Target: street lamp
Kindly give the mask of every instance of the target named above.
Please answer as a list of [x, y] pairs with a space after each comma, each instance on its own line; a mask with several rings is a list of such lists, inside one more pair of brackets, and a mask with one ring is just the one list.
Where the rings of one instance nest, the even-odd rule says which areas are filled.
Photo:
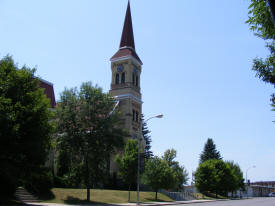
[[246, 187], [247, 191], [246, 190], [247, 197], [248, 199], [248, 182], [247, 175], [249, 170], [253, 168], [256, 168], [256, 166], [254, 165], [250, 167], [246, 170], [246, 185], [247, 183]]
[[254, 165], [250, 167], [246, 170], [246, 182], [248, 185], [248, 181], [247, 176], [248, 170], [253, 169], [251, 168], [256, 168], [256, 166]]
[[[141, 124], [140, 131], [141, 137], [138, 137], [138, 163], [137, 178], [137, 205], [139, 205], [140, 204], [139, 199], [139, 195], [140, 179], [140, 140], [143, 136], [142, 131], [142, 122], [141, 120]], [[163, 116], [163, 114], [158, 114], [160, 115], [156, 115], [151, 117], [144, 121], [144, 123], [148, 122], [148, 120], [155, 118], [162, 118]]]

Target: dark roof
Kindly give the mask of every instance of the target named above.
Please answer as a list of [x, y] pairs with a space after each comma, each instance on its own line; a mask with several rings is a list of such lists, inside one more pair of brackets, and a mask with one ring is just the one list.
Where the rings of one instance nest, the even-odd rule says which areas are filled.
[[132, 22], [130, 6], [129, 0], [128, 2], [127, 10], [126, 12], [124, 24], [121, 38], [120, 47], [119, 49], [111, 59], [112, 61], [112, 59], [124, 57], [131, 56], [135, 58], [142, 64], [142, 62], [135, 51], [134, 35], [133, 32]]
[[130, 48], [122, 48], [120, 49], [119, 49], [111, 59], [119, 58], [129, 56], [133, 56], [135, 58], [142, 64], [142, 62], [136, 53], [135, 50], [134, 50]]
[[126, 13], [125, 18], [124, 25], [121, 38], [120, 47], [120, 48], [125, 47], [133, 47], [131, 48], [135, 49], [134, 37], [132, 23], [131, 12], [130, 7], [130, 3], [128, 0], [128, 4]]
[[40, 83], [40, 87], [43, 88], [44, 88], [44, 92], [46, 96], [50, 99], [50, 104], [51, 108], [54, 108], [56, 104], [54, 92], [53, 84], [51, 84], [51, 83], [39, 78]]

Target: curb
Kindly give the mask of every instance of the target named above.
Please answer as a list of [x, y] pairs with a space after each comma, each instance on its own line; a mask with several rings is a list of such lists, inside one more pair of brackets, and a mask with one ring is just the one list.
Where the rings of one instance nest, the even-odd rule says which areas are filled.
[[[215, 200], [199, 200], [183, 201], [165, 202], [154, 202], [140, 203], [139, 206], [158, 206], [177, 205], [186, 204], [203, 203], [221, 201], [226, 201], [229, 199], [217, 199]], [[84, 205], [80, 204], [70, 205], [73, 206], [134, 206], [138, 205], [135, 203], [131, 203], [113, 204], [106, 204], [102, 203], [104, 204], [86, 204]], [[67, 204], [51, 203], [43, 203], [39, 202], [41, 203], [28, 203], [24, 205], [35, 206], [68, 206]]]
[[213, 202], [216, 200], [195, 200], [193, 201], [178, 201], [166, 203], [149, 203], [139, 204], [142, 206], [155, 206], [170, 205], [174, 205], [187, 204], [200, 203]]
[[[196, 200], [182, 201], [166, 202], [152, 202], [144, 203], [140, 203], [140, 206], [154, 206], [171, 205], [175, 205], [186, 204], [203, 203], [211, 202], [222, 201], [227, 201], [230, 199], [215, 199], [213, 200]], [[132, 203], [126, 203], [124, 204], [112, 204], [110, 205], [121, 206], [135, 206], [138, 204]], [[108, 204], [105, 205], [108, 206]]]

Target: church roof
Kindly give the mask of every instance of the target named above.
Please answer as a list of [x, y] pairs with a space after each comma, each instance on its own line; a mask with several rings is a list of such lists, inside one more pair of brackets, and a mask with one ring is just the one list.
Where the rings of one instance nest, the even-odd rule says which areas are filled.
[[120, 48], [111, 59], [112, 60], [118, 58], [120, 58], [130, 56], [134, 57], [138, 62], [142, 64], [142, 62], [136, 53], [135, 50], [125, 47], [127, 48]]
[[128, 0], [128, 4], [126, 13], [125, 18], [124, 25], [121, 38], [120, 47], [120, 48], [125, 47], [132, 47], [134, 50], [135, 48], [134, 36], [133, 31], [132, 22], [130, 6], [130, 2]]
[[40, 78], [38, 78], [40, 82], [40, 88], [44, 88], [44, 94], [45, 94], [48, 99], [49, 97], [50, 103], [51, 108], [54, 108], [56, 104], [54, 92], [53, 84], [47, 81]]
[[112, 60], [118, 58], [126, 57], [128, 56], [132, 56], [135, 58], [142, 64], [142, 62], [135, 51], [135, 46], [133, 30], [132, 22], [130, 4], [128, 0], [127, 12], [126, 10], [126, 12], [123, 29], [121, 38], [119, 50], [116, 53], [111, 59]]

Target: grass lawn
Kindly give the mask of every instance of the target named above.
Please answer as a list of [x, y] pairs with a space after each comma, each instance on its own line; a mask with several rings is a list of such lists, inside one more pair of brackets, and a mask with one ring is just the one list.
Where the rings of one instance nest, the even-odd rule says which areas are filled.
[[[79, 204], [92, 203], [86, 201], [86, 190], [84, 189], [71, 189], [55, 188], [51, 190], [52, 194], [47, 197], [38, 197], [44, 202], [60, 203], [71, 204]], [[128, 199], [128, 191], [114, 190], [108, 190], [92, 189], [90, 193], [90, 198], [93, 204], [94, 203], [127, 203]], [[150, 202], [155, 201], [155, 193], [153, 192], [140, 192], [140, 201], [143, 202]], [[160, 193], [158, 193], [158, 200], [156, 201], [174, 201], [168, 197], [167, 196]], [[131, 202], [136, 202], [136, 193], [135, 191], [131, 191]]]

